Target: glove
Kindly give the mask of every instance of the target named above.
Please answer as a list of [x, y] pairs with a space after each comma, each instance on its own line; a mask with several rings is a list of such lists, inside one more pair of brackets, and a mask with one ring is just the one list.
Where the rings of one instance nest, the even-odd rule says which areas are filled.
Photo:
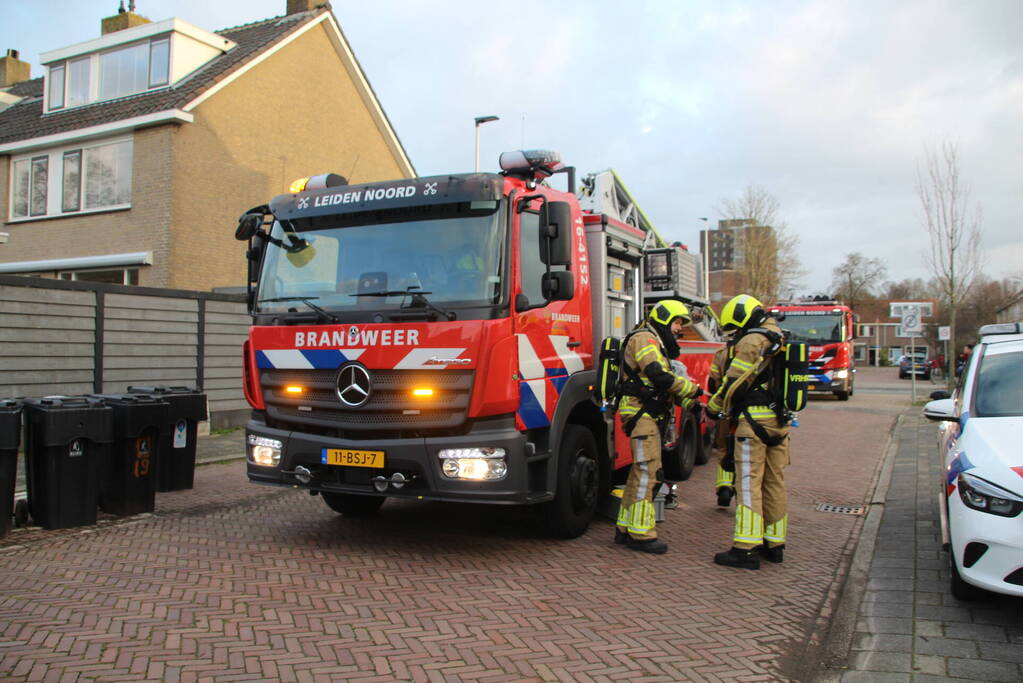
[[698, 398], [704, 395], [704, 391], [701, 387], [697, 386], [695, 393], [692, 396], [692, 398]]

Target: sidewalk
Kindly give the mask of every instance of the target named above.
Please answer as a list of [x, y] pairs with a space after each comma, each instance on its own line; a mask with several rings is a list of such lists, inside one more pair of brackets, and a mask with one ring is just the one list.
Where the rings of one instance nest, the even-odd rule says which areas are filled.
[[942, 550], [939, 514], [939, 483], [942, 471], [934, 424], [921, 417], [919, 407], [907, 410], [899, 418], [871, 506], [829, 636], [825, 666], [818, 680], [827, 682], [976, 680], [991, 681], [1023, 681], [1023, 599], [994, 595], [975, 603], [960, 602], [949, 591], [948, 553]]

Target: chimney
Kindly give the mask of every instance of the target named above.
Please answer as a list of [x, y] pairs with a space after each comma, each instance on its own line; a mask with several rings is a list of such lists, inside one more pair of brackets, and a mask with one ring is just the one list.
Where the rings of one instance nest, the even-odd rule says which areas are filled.
[[118, 13], [114, 15], [101, 20], [101, 34], [104, 35], [143, 24], [150, 23], [149, 19], [135, 13], [135, 4], [134, 0], [130, 0], [129, 9], [125, 10], [124, 4], [123, 0], [121, 0]]
[[31, 65], [19, 59], [19, 51], [12, 49], [7, 49], [6, 56], [0, 58], [0, 88], [5, 88], [30, 79], [31, 77]]
[[326, 7], [329, 11], [330, 5], [329, 0], [287, 0], [287, 14], [290, 15], [317, 9], [321, 7]]

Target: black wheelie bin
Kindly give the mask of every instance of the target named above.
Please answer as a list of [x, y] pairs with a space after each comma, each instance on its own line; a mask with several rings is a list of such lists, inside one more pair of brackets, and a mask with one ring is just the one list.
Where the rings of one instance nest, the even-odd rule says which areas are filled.
[[152, 396], [169, 404], [168, 420], [161, 433], [160, 455], [157, 464], [157, 479], [156, 490], [160, 492], [193, 489], [197, 441], [197, 423], [208, 419], [206, 395], [186, 386], [128, 386], [129, 393]]
[[0, 538], [4, 537], [10, 532], [13, 513], [14, 497], [17, 474], [17, 453], [20, 442], [21, 426], [21, 404], [15, 401], [7, 400], [0, 400]]
[[168, 403], [150, 396], [138, 394], [98, 394], [89, 396], [100, 400], [113, 411], [113, 444], [101, 478], [99, 506], [102, 511], [121, 516], [153, 511], [155, 504], [156, 463], [159, 459], [160, 434], [167, 424]]
[[113, 439], [113, 411], [98, 400], [85, 397], [48, 397], [24, 399], [26, 481], [30, 515], [35, 522], [49, 530], [96, 524], [101, 472]]

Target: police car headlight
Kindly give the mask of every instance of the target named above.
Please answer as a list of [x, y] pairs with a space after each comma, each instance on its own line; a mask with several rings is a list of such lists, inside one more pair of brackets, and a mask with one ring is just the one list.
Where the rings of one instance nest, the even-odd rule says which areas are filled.
[[247, 438], [248, 444], [248, 460], [256, 465], [267, 467], [279, 467], [283, 443], [279, 440], [258, 436], [250, 433]]
[[958, 486], [960, 497], [966, 506], [973, 509], [1004, 517], [1013, 517], [1023, 511], [1023, 499], [1008, 491], [977, 477], [961, 472], [958, 478]]
[[437, 454], [441, 462], [442, 473], [448, 478], [480, 481], [485, 480], [496, 480], [503, 479], [507, 473], [506, 453], [504, 449], [493, 447], [443, 449]]
[[844, 379], [848, 377], [849, 373], [848, 369], [843, 368], [836, 370], [833, 374], [833, 378], [838, 379]]

